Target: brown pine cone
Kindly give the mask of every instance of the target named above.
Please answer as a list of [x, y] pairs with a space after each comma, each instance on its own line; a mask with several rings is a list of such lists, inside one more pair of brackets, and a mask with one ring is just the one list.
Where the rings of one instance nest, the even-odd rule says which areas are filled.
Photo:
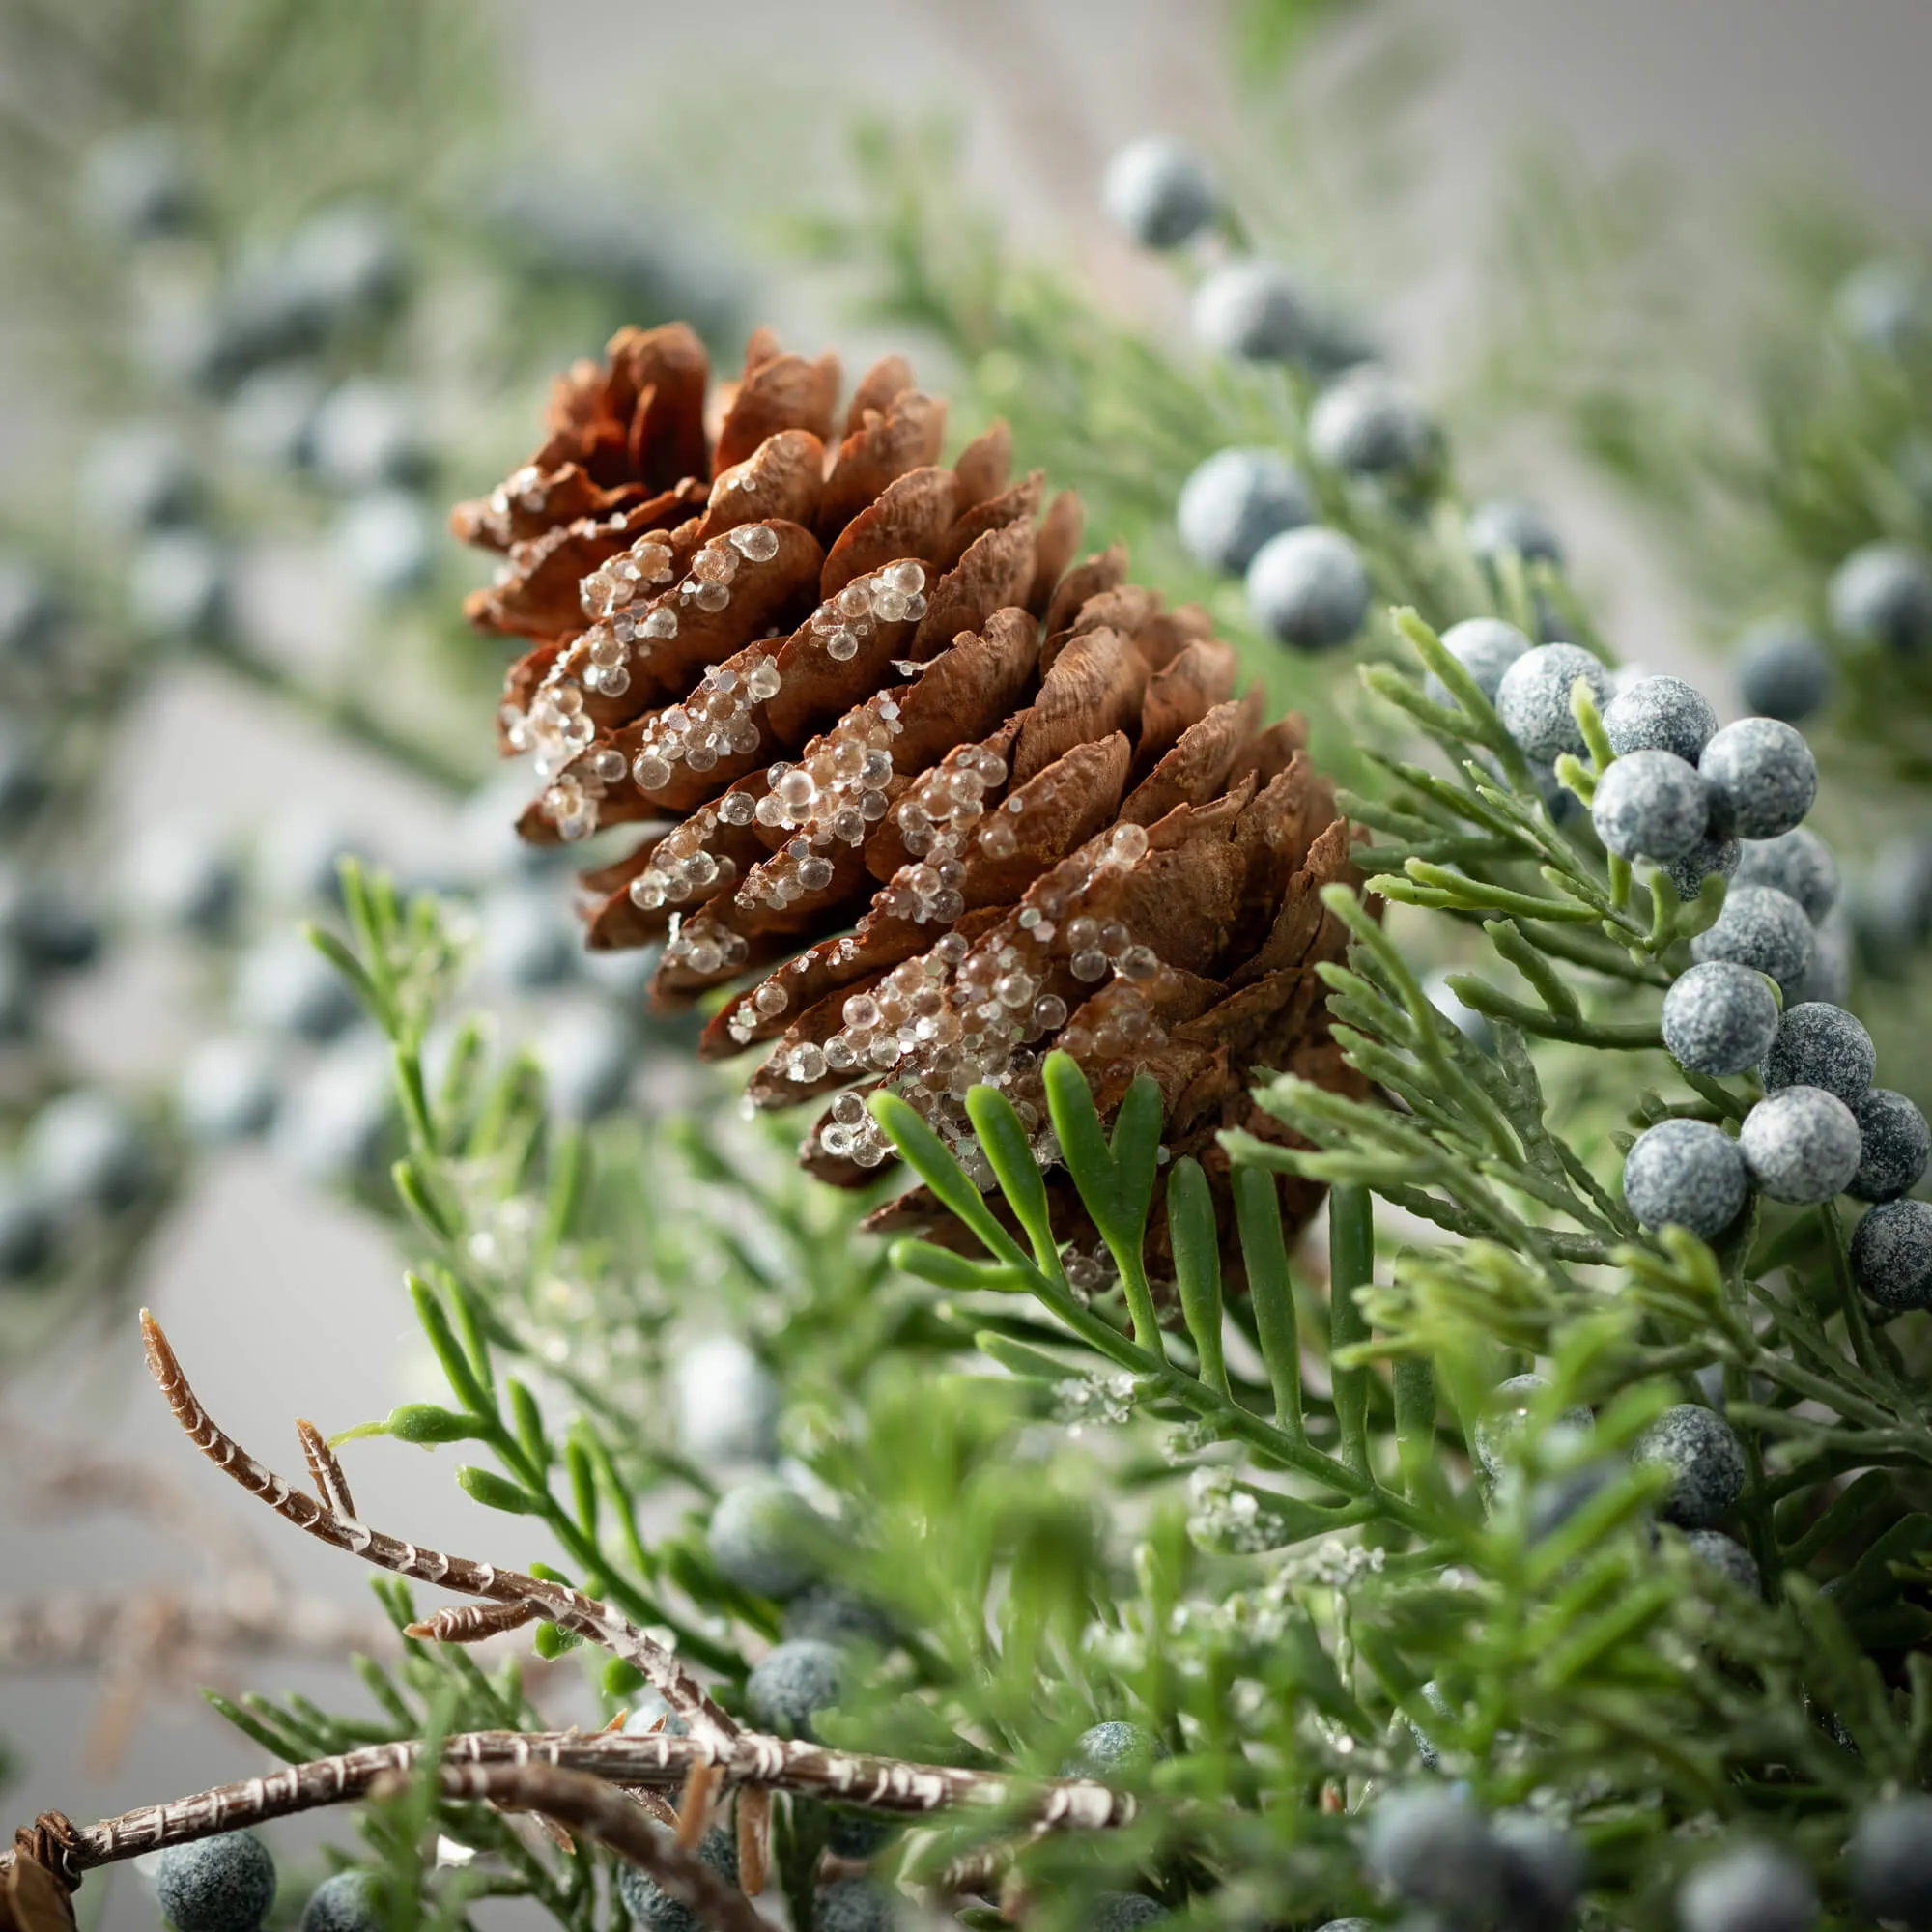
[[[738, 982], [702, 1036], [707, 1058], [776, 1041], [748, 1092], [764, 1108], [831, 1096], [801, 1151], [810, 1170], [838, 1184], [862, 1183], [891, 1153], [862, 1096], [884, 1084], [916, 1106], [987, 1185], [962, 1100], [980, 1080], [1004, 1089], [1052, 1161], [1038, 1063], [1056, 1045], [1082, 1063], [1105, 1116], [1142, 1069], [1161, 1085], [1170, 1153], [1197, 1155], [1219, 1186], [1227, 1166], [1214, 1135], [1230, 1125], [1283, 1136], [1247, 1095], [1264, 1070], [1289, 1070], [1355, 1092], [1329, 1036], [1316, 963], [1342, 955], [1345, 934], [1317, 897], [1322, 884], [1357, 877], [1330, 786], [1308, 763], [1300, 719], [1264, 725], [1259, 690], [1236, 695], [1237, 662], [1204, 611], [1127, 583], [1120, 547], [1073, 564], [1082, 513], [1070, 494], [1045, 503], [1040, 473], [1009, 483], [1010, 435], [998, 423], [941, 466], [944, 410], [891, 357], [864, 376], [834, 437], [838, 363], [786, 355], [761, 330], [707, 426], [705, 353], [687, 327], [617, 335], [604, 367], [582, 363], [558, 384], [544, 447], [487, 499], [454, 512], [458, 534], [506, 554], [498, 583], [469, 601], [473, 622], [533, 640], [510, 673], [500, 722], [506, 749], [531, 754], [545, 789], [521, 821], [530, 840], [574, 840], [619, 821], [646, 828], [631, 856], [584, 875], [591, 948], [665, 943], [653, 996], [682, 1005]], [[917, 1190], [880, 1212], [881, 1226], [926, 1227], [931, 1207]], [[1319, 1191], [1289, 1183], [1284, 1205], [1304, 1219]], [[1063, 1186], [1065, 1225], [1079, 1239], [1078, 1205]]]

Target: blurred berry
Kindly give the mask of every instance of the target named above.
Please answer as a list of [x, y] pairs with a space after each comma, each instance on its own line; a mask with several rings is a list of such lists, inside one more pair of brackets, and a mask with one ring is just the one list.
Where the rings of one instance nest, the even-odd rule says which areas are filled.
[[599, 1004], [572, 1007], [554, 1015], [532, 1043], [532, 1050], [544, 1073], [548, 1102], [553, 1113], [565, 1121], [585, 1122], [599, 1118], [620, 1104], [630, 1085], [637, 1059], [637, 1042], [633, 1029], [623, 1016]]
[[811, 1545], [823, 1528], [815, 1511], [796, 1491], [777, 1479], [761, 1478], [726, 1491], [714, 1507], [707, 1532], [707, 1546], [718, 1572], [736, 1586], [759, 1595], [782, 1599], [796, 1594], [817, 1577], [817, 1562]]
[[734, 1335], [724, 1333], [698, 1338], [678, 1354], [673, 1371], [679, 1447], [701, 1467], [768, 1461], [777, 1451], [776, 1429], [780, 1398], [777, 1384], [749, 1348]]
[[1855, 1117], [1844, 1100], [1817, 1086], [1796, 1085], [1781, 1088], [1751, 1108], [1739, 1130], [1738, 1146], [1753, 1184], [1773, 1200], [1799, 1206], [1820, 1205], [1844, 1191], [1859, 1168], [1862, 1148]]
[[335, 819], [298, 812], [271, 823], [258, 850], [256, 867], [263, 893], [277, 903], [299, 906], [315, 903], [335, 904], [340, 902], [340, 863], [344, 858], [363, 852], [362, 840]]
[[1346, 644], [1359, 630], [1368, 611], [1371, 592], [1367, 573], [1353, 545], [1337, 531], [1311, 526], [1285, 532], [1268, 540], [1254, 556], [1246, 575], [1246, 594], [1252, 618], [1274, 639], [1297, 650], [1321, 651]]
[[189, 1843], [173, 1845], [162, 1851], [156, 1872], [156, 1896], [161, 1912], [176, 1932], [258, 1932], [273, 1902], [276, 1889], [275, 1864], [266, 1845], [251, 1832], [240, 1831]]
[[[1469, 675], [1483, 695], [1493, 703], [1501, 678], [1510, 666], [1531, 649], [1530, 640], [1516, 627], [1494, 618], [1470, 618], [1458, 623], [1442, 634], [1440, 641]], [[1440, 678], [1433, 670], [1425, 676], [1425, 693], [1434, 702], [1457, 709], [1457, 700]]]
[[1541, 560], [1562, 565], [1563, 549], [1551, 524], [1539, 509], [1517, 498], [1497, 497], [1481, 502], [1468, 515], [1465, 533], [1472, 553], [1485, 564], [1494, 564], [1511, 552], [1526, 561]]
[[1526, 1811], [1503, 1811], [1492, 1818], [1489, 1829], [1501, 1856], [1503, 1898], [1498, 1919], [1511, 1932], [1548, 1932], [1566, 1923], [1581, 1897], [1587, 1881], [1587, 1861], [1581, 1846], [1573, 1834], [1554, 1824]]
[[314, 422], [325, 389], [317, 373], [301, 364], [265, 367], [240, 383], [226, 408], [223, 427], [230, 444], [242, 459], [268, 469], [297, 470], [312, 461]]
[[1852, 1103], [1861, 1137], [1861, 1160], [1846, 1191], [1862, 1201], [1881, 1202], [1898, 1197], [1918, 1183], [1932, 1156], [1932, 1130], [1920, 1109], [1905, 1094], [1890, 1090], [1871, 1089]]
[[554, 893], [537, 886], [512, 886], [488, 894], [480, 908], [481, 944], [479, 956], [482, 969], [496, 982], [511, 991], [529, 992], [554, 987], [568, 978], [578, 957], [580, 929]]
[[29, 1122], [21, 1143], [22, 1167], [45, 1199], [64, 1210], [90, 1209], [109, 1213], [125, 1210], [140, 1200], [160, 1178], [156, 1153], [149, 1135], [115, 1097], [95, 1090], [75, 1089], [44, 1104]]
[[329, 330], [380, 316], [393, 306], [403, 292], [407, 269], [406, 249], [392, 218], [382, 208], [363, 202], [341, 202], [309, 216], [287, 240], [280, 270], [293, 298], [321, 328]]
[[164, 531], [150, 538], [134, 553], [128, 577], [128, 612], [139, 629], [157, 638], [205, 639], [221, 635], [227, 627], [232, 605], [228, 564], [217, 544], [198, 530]]
[[12, 947], [0, 948], [0, 1045], [17, 1042], [27, 1037], [33, 1030], [35, 982], [32, 974]]
[[377, 1877], [373, 1872], [352, 1869], [334, 1873], [314, 1889], [304, 1906], [297, 1932], [384, 1932], [386, 1919], [381, 1905]]
[[1137, 1932], [1169, 1917], [1167, 1909], [1146, 1893], [1103, 1890], [1094, 1894], [1080, 1927], [1080, 1932]]
[[184, 1127], [197, 1142], [220, 1144], [250, 1138], [266, 1131], [274, 1117], [281, 1084], [281, 1066], [268, 1043], [248, 1037], [228, 1037], [207, 1041], [191, 1055], [180, 1075], [178, 1104]]
[[48, 1200], [32, 1176], [0, 1170], [0, 1281], [14, 1281], [27, 1277], [46, 1264], [54, 1249], [56, 1216]]
[[167, 930], [203, 937], [220, 936], [232, 927], [242, 900], [242, 871], [236, 857], [219, 838], [199, 826], [174, 820], [155, 827], [137, 838], [125, 869], [127, 896], [148, 918]]
[[1868, 1802], [1858, 1817], [1846, 1853], [1846, 1876], [1859, 1910], [1869, 1919], [1904, 1925], [1919, 1932], [1932, 1925], [1932, 1797], [1918, 1791]]
[[1762, 1061], [1777, 1036], [1780, 1014], [1776, 997], [1763, 975], [1734, 962], [1716, 960], [1690, 966], [1671, 984], [1662, 1001], [1662, 1027], [1664, 1045], [1679, 1065], [1691, 1071], [1718, 1079], [1741, 1072]]
[[1106, 167], [1101, 197], [1108, 215], [1133, 242], [1150, 248], [1174, 248], [1192, 239], [1214, 221], [1219, 202], [1214, 184], [1200, 161], [1180, 144], [1161, 137], [1147, 137], [1117, 151]]
[[1448, 983], [1449, 969], [1439, 969], [1428, 975], [1422, 982], [1422, 989], [1431, 1006], [1480, 1052], [1492, 1055], [1497, 1048], [1493, 1025], [1486, 1014], [1466, 1005]]
[[1692, 940], [1691, 951], [1695, 960], [1729, 959], [1770, 976], [1789, 998], [1814, 965], [1816, 937], [1800, 905], [1786, 895], [1769, 887], [1736, 886], [1729, 890], [1718, 921]]
[[1754, 1596], [1761, 1590], [1761, 1576], [1757, 1565], [1749, 1550], [1740, 1542], [1714, 1529], [1697, 1529], [1687, 1533], [1687, 1548], [1704, 1563], [1723, 1576], [1736, 1588]]
[[1646, 675], [1628, 680], [1617, 679], [1615, 695], [1603, 712], [1604, 726], [1613, 751], [1620, 756], [1642, 750], [1662, 751], [1694, 766], [1718, 726], [1717, 715], [1702, 694], [1683, 680], [1667, 676]]
[[426, 452], [412, 401], [405, 390], [379, 378], [355, 377], [342, 383], [326, 396], [315, 415], [312, 436], [315, 469], [330, 487], [349, 493], [421, 480], [426, 468]]
[[1209, 350], [1235, 358], [1257, 361], [1294, 361], [1302, 358], [1310, 343], [1309, 298], [1296, 278], [1277, 264], [1260, 260], [1239, 260], [1215, 269], [1201, 282], [1193, 299], [1192, 320], [1195, 336]]
[[1826, 913], [1814, 927], [1814, 949], [1811, 966], [1791, 990], [1793, 1002], [1822, 1001], [1843, 1006], [1850, 995], [1855, 940], [1855, 930], [1849, 906], [1842, 899]]
[[1834, 680], [1833, 665], [1821, 640], [1806, 627], [1790, 621], [1773, 620], [1753, 627], [1740, 639], [1732, 665], [1738, 693], [1748, 711], [1794, 724], [1802, 723], [1821, 709], [1830, 696]]
[[179, 233], [191, 225], [198, 212], [198, 200], [185, 155], [178, 138], [169, 129], [150, 127], [125, 130], [95, 142], [80, 159], [78, 200], [83, 216], [101, 234], [120, 241], [140, 242]]
[[42, 576], [29, 565], [17, 559], [0, 556], [0, 664], [18, 665], [44, 663], [53, 657], [66, 622], [59, 602]]
[[813, 1899], [813, 1932], [890, 1932], [897, 1918], [893, 1894], [866, 1877], [839, 1879], [819, 1889]]
[[359, 1009], [355, 993], [341, 972], [298, 931], [282, 931], [263, 939], [245, 954], [238, 967], [234, 1002], [235, 1017], [242, 1024], [315, 1041], [327, 1041], [342, 1034], [355, 1019]]
[[1588, 748], [1572, 710], [1571, 690], [1577, 679], [1583, 679], [1600, 712], [1611, 701], [1612, 690], [1608, 671], [1595, 656], [1576, 644], [1539, 645], [1509, 665], [1497, 686], [1496, 706], [1501, 724], [1528, 758], [1553, 760], [1565, 752], [1582, 756]]
[[284, 1101], [275, 1122], [272, 1144], [277, 1153], [301, 1175], [318, 1182], [338, 1183], [371, 1172], [381, 1153], [394, 1104], [391, 1058], [386, 1040], [360, 1033], [333, 1045]]
[[1735, 876], [1738, 884], [1772, 887], [1795, 899], [1814, 925], [1823, 921], [1839, 897], [1841, 885], [1837, 863], [1822, 839], [1807, 828], [1800, 827], [1770, 839], [1748, 838], [1743, 841], [1740, 861]]
[[1501, 1860], [1486, 1820], [1466, 1794], [1437, 1783], [1415, 1783], [1396, 1789], [1379, 1798], [1368, 1815], [1362, 1855], [1368, 1875], [1407, 1903], [1441, 1911], [1453, 1919], [1479, 1923], [1492, 1918], [1501, 1899]]
[[1435, 450], [1437, 430], [1411, 387], [1384, 368], [1363, 364], [1341, 377], [1317, 396], [1308, 420], [1309, 447], [1320, 461], [1348, 474], [1382, 477], [1410, 477], [1427, 466]]
[[1746, 718], [1718, 730], [1705, 747], [1697, 765], [1712, 792], [1712, 830], [1748, 839], [1772, 839], [1797, 827], [1815, 800], [1818, 780], [1815, 759], [1802, 734], [1784, 722], [1764, 718]]
[[43, 972], [73, 971], [93, 963], [102, 949], [102, 932], [99, 919], [67, 880], [57, 875], [25, 872], [13, 864], [0, 864], [0, 938], [27, 969]]
[[811, 1585], [786, 1603], [781, 1622], [781, 1634], [787, 1639], [813, 1638], [844, 1649], [862, 1645], [888, 1651], [898, 1637], [890, 1620], [876, 1607], [848, 1589], [830, 1584]]
[[1309, 523], [1313, 510], [1305, 486], [1296, 471], [1276, 452], [1259, 448], [1226, 448], [1208, 458], [1191, 472], [1178, 499], [1177, 524], [1184, 547], [1198, 563], [1230, 576], [1243, 575], [1263, 543], [1281, 532]]
[[169, 427], [154, 423], [134, 423], [104, 433], [91, 445], [82, 464], [77, 488], [77, 504], [88, 525], [124, 538], [190, 521], [200, 504], [200, 483], [186, 446]]
[[1855, 926], [1861, 941], [1885, 964], [1894, 963], [1892, 956], [1922, 944], [1932, 931], [1932, 839], [1920, 835], [1907, 835], [1885, 841], [1858, 882], [1852, 908]]
[[[1547, 1378], [1532, 1372], [1511, 1377], [1496, 1384], [1489, 1412], [1477, 1418], [1470, 1432], [1470, 1448], [1478, 1469], [1492, 1483], [1498, 1479], [1523, 1430], [1534, 1400], [1551, 1386]], [[1589, 1408], [1578, 1405], [1563, 1411], [1557, 1419], [1559, 1426], [1578, 1433], [1589, 1430], [1595, 1421]]]
[[1932, 290], [1923, 268], [1909, 262], [1880, 259], [1866, 262], [1850, 272], [1840, 284], [1833, 298], [1833, 317], [1846, 335], [1866, 347], [1888, 355], [1898, 355], [1932, 333]]
[[1686, 1529], [1709, 1528], [1731, 1508], [1742, 1492], [1745, 1476], [1744, 1454], [1729, 1424], [1713, 1409], [1694, 1404], [1678, 1404], [1667, 1408], [1640, 1434], [1633, 1453], [1636, 1464], [1661, 1466], [1670, 1474], [1670, 1488], [1657, 1508], [1661, 1520]]
[[386, 599], [401, 598], [422, 587], [432, 573], [435, 538], [432, 519], [420, 498], [405, 489], [385, 488], [362, 493], [344, 505], [333, 530], [334, 549], [347, 577], [369, 595]]
[[1879, 643], [1901, 655], [1916, 656], [1932, 650], [1932, 565], [1922, 553], [1905, 544], [1876, 541], [1853, 553], [1839, 565], [1828, 587], [1833, 625], [1846, 637]]
[[1706, 1240], [1727, 1228], [1744, 1207], [1747, 1191], [1747, 1172], [1738, 1145], [1710, 1122], [1674, 1119], [1654, 1124], [1635, 1139], [1626, 1156], [1622, 1186], [1626, 1203], [1641, 1225], [1653, 1229], [1675, 1223]]
[[795, 1738], [811, 1738], [813, 1714], [838, 1703], [846, 1687], [846, 1654], [822, 1641], [806, 1638], [782, 1641], [753, 1667], [745, 1684], [746, 1706], [758, 1727]]
[[1765, 1845], [1747, 1844], [1721, 1853], [1698, 1866], [1677, 1889], [1676, 1909], [1679, 1932], [1809, 1932], [1817, 1918], [1817, 1895], [1808, 1872], [1786, 1853]]

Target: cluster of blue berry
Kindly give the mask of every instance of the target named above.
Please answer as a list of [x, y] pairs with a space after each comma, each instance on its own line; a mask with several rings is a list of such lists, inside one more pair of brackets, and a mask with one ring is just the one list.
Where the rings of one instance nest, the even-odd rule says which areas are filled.
[[[277, 1872], [273, 1858], [260, 1837], [247, 1830], [170, 1847], [159, 1855], [155, 1873], [156, 1895], [164, 1919], [173, 1932], [260, 1932], [276, 1901]], [[383, 1910], [379, 1884], [373, 1872], [353, 1868], [335, 1873], [316, 1886], [301, 1910], [298, 1932], [380, 1932], [388, 1921]]]

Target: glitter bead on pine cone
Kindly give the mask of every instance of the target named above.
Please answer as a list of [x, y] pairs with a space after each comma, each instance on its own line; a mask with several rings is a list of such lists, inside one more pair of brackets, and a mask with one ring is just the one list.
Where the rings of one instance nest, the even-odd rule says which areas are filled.
[[[454, 513], [458, 534], [506, 554], [499, 583], [470, 599], [471, 620], [532, 643], [509, 674], [500, 722], [506, 750], [530, 755], [541, 789], [519, 827], [535, 843], [571, 842], [617, 823], [641, 830], [632, 854], [584, 875], [591, 948], [664, 946], [652, 995], [669, 1007], [726, 993], [701, 1040], [707, 1058], [767, 1049], [748, 1087], [757, 1107], [819, 1104], [801, 1157], [827, 1181], [862, 1184], [891, 1156], [865, 1098], [883, 1086], [911, 1103], [987, 1185], [963, 1101], [975, 1083], [1005, 1091], [1053, 1164], [1040, 1065], [1056, 1046], [1079, 1060], [1106, 1115], [1143, 1070], [1162, 1087], [1169, 1151], [1227, 1172], [1215, 1134], [1236, 1125], [1279, 1140], [1286, 1131], [1248, 1100], [1264, 1068], [1360, 1091], [1329, 1037], [1318, 964], [1342, 956], [1346, 933], [1319, 900], [1323, 885], [1358, 879], [1331, 786], [1310, 765], [1298, 718], [1270, 724], [1206, 613], [1127, 582], [1122, 548], [1074, 561], [1082, 512], [1069, 493], [1047, 501], [1040, 473], [1009, 481], [1010, 436], [998, 422], [942, 465], [943, 410], [894, 357], [867, 372], [840, 416], [837, 362], [787, 355], [760, 330], [740, 380], [709, 397], [702, 347], [678, 325], [615, 337], [606, 365], [580, 365], [559, 383], [545, 446], [489, 497]], [[881, 1210], [881, 1226], [926, 1229], [944, 1218], [917, 1192]], [[1291, 1218], [1313, 1211], [1319, 1189], [1284, 1181]], [[1068, 1188], [1066, 1230], [1077, 1242], [1082, 1223]]]

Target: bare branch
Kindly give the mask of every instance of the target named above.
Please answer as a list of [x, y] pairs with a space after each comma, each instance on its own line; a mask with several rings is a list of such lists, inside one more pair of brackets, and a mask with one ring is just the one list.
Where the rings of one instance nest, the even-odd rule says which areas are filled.
[[[1031, 1781], [1003, 1775], [832, 1750], [810, 1743], [741, 1732], [731, 1737], [563, 1733], [485, 1732], [458, 1734], [443, 1741], [443, 1769], [466, 1766], [557, 1767], [617, 1786], [670, 1790], [683, 1786], [696, 1766], [714, 1766], [724, 1788], [783, 1789], [894, 1816], [922, 1817], [957, 1806], [998, 1812], [1015, 1829], [1101, 1831], [1125, 1825], [1136, 1814], [1133, 1797], [1090, 1779], [1065, 1778]], [[60, 1875], [72, 1880], [83, 1870], [296, 1813], [361, 1798], [384, 1776], [410, 1771], [420, 1753], [415, 1740], [366, 1747], [66, 1831], [58, 1846]], [[0, 1853], [0, 1870], [13, 1859]]]
[[193, 1392], [159, 1324], [145, 1308], [140, 1315], [149, 1370], [190, 1441], [239, 1484], [298, 1528], [367, 1562], [412, 1578], [500, 1604], [519, 1605], [600, 1645], [639, 1668], [672, 1709], [700, 1730], [724, 1741], [738, 1736], [740, 1727], [708, 1694], [699, 1680], [668, 1650], [605, 1605], [582, 1592], [516, 1572], [432, 1550], [373, 1529], [354, 1516], [308, 1495], [254, 1459], [217, 1426]]

